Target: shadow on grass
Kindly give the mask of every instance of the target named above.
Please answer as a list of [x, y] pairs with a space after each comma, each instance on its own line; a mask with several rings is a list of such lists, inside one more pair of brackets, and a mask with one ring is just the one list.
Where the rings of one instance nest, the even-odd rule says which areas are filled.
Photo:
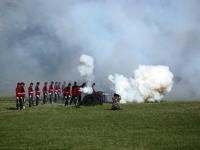
[[120, 110], [114, 109], [107, 109], [105, 110], [116, 111], [121, 111], [122, 109], [121, 110], [119, 109]]
[[9, 107], [11, 108], [5, 108], [8, 110], [17, 110], [17, 108], [13, 107]]

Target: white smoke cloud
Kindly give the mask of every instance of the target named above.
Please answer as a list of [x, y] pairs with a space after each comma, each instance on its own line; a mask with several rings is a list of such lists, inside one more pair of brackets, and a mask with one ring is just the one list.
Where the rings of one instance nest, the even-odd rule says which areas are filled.
[[122, 0], [118, 1], [112, 0], [48, 0], [36, 0], [32, 1], [22, 0], [0, 0], [0, 64], [0, 68], [1, 72], [0, 76], [1, 82], [6, 81], [12, 83], [12, 87], [7, 88], [2, 86], [1, 94], [8, 92], [12, 95], [17, 82], [22, 81], [27, 84], [34, 82], [67, 81], [81, 81], [81, 77], [77, 71], [78, 61], [81, 54], [87, 54], [93, 57], [95, 61], [95, 70], [93, 74], [98, 82], [98, 90], [107, 91], [112, 83], [107, 80], [109, 74], [117, 73], [122, 74], [126, 77], [132, 77], [131, 71], [126, 68], [137, 68], [138, 64], [151, 65], [162, 65], [169, 66], [171, 71], [176, 78], [174, 80], [173, 90], [165, 96], [165, 100], [200, 100], [200, 88], [199, 84], [200, 78], [200, 71], [199, 67], [200, 61], [200, 18], [199, 0], [166, 0], [162, 1], [154, 0], [143, 1], [133, 0]]
[[173, 74], [169, 71], [169, 67], [165, 66], [148, 66], [140, 65], [139, 68], [134, 71], [134, 78], [127, 78], [122, 75], [117, 74], [113, 75], [109, 75], [108, 79], [114, 84], [115, 88], [114, 88], [116, 93], [120, 94], [122, 98], [121, 102], [123, 103], [130, 102], [136, 102], [138, 103], [147, 101], [149, 102], [153, 102], [157, 101], [160, 102], [160, 100], [164, 98], [164, 94], [170, 92], [173, 85]]
[[85, 54], [82, 54], [80, 57], [79, 62], [80, 64], [77, 69], [78, 69], [79, 72], [82, 77], [84, 77], [87, 82], [86, 85], [86, 87], [82, 88], [81, 89], [82, 92], [89, 94], [93, 92], [91, 85], [94, 80], [93, 70], [94, 68], [94, 59], [92, 57]]

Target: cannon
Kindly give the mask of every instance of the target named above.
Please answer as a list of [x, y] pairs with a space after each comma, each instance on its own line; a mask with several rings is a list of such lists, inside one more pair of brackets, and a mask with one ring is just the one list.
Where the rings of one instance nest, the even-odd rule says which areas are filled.
[[104, 92], [98, 91], [96, 92], [91, 93], [93, 94], [89, 94], [85, 96], [84, 95], [82, 102], [84, 106], [94, 106], [100, 104], [98, 105], [103, 105], [104, 98], [102, 93]]

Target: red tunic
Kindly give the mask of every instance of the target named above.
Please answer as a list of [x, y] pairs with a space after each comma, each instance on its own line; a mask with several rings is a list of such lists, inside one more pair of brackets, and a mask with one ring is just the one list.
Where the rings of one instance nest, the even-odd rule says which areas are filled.
[[37, 86], [36, 85], [35, 90], [36, 95], [40, 95], [39, 87]]
[[43, 88], [43, 93], [46, 94], [48, 93], [47, 88], [45, 85]]
[[59, 93], [58, 92], [58, 88], [55, 84], [54, 89], [55, 94]]
[[70, 95], [70, 87], [66, 87], [64, 90], [65, 95], [68, 96]]
[[49, 93], [53, 93], [54, 89], [53, 91], [53, 86], [51, 84], [49, 87]]
[[61, 94], [61, 90], [59, 84], [57, 88], [58, 88], [58, 94]]
[[25, 98], [25, 91], [23, 87], [21, 87], [21, 97]]
[[21, 87], [16, 87], [16, 95], [17, 97], [21, 97]]
[[77, 96], [77, 91], [78, 91], [75, 87], [72, 91], [72, 96]]
[[31, 86], [29, 86], [28, 91], [29, 95], [33, 96], [33, 90]]

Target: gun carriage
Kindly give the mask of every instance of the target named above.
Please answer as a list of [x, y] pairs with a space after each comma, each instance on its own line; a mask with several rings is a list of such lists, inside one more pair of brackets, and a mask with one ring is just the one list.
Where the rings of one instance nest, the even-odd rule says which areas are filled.
[[104, 92], [98, 91], [96, 92], [91, 93], [93, 94], [89, 94], [85, 96], [84, 95], [82, 102], [84, 106], [94, 106], [100, 104], [98, 105], [103, 105], [104, 98], [102, 93]]

